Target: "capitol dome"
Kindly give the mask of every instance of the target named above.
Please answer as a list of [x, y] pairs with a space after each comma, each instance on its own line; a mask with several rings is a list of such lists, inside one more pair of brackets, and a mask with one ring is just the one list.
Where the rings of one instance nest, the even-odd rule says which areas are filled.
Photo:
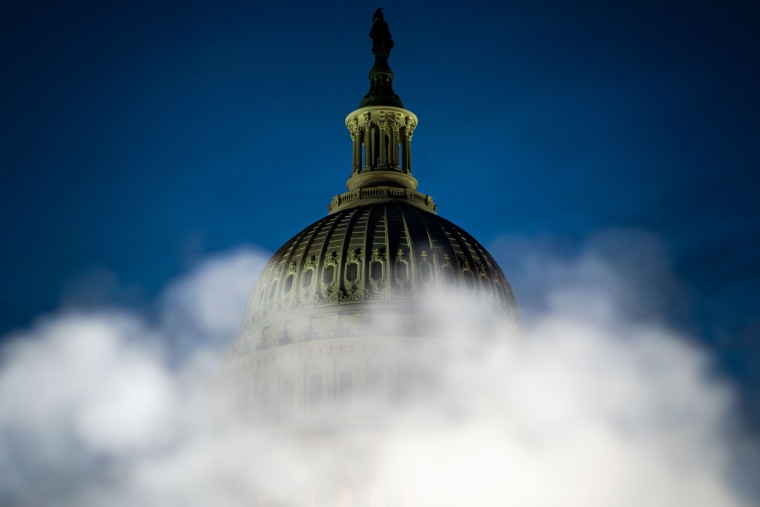
[[371, 198], [377, 202], [354, 206], [334, 212], [310, 225], [287, 242], [274, 254], [255, 285], [247, 305], [241, 332], [240, 352], [248, 352], [302, 341], [332, 338], [347, 334], [364, 335], [377, 332], [377, 319], [372, 315], [387, 314], [403, 325], [387, 326], [383, 334], [416, 332], [425, 335], [423, 304], [426, 296], [444, 290], [459, 290], [477, 302], [480, 306], [516, 319], [517, 307], [509, 283], [494, 259], [478, 241], [461, 228], [436, 214], [430, 205], [416, 203], [401, 189], [400, 196], [393, 196], [393, 187], [381, 187], [385, 196]]
[[351, 174], [346, 184], [347, 191], [334, 197], [328, 206], [328, 214], [289, 239], [272, 257], [255, 284], [246, 307], [239, 337], [225, 352], [222, 364], [209, 382], [217, 421], [286, 432], [289, 436], [339, 435], [377, 419], [375, 412], [367, 409], [367, 400], [378, 394], [425, 390], [431, 373], [440, 368], [441, 341], [435, 335], [441, 318], [429, 302], [444, 291], [457, 291], [489, 314], [519, 324], [519, 312], [510, 285], [496, 261], [472, 235], [440, 216], [431, 196], [418, 192], [418, 181], [413, 177], [411, 141], [419, 118], [404, 106], [392, 86], [393, 74], [386, 61], [393, 45], [381, 9], [376, 12], [372, 33], [375, 62], [369, 74], [370, 90], [345, 120], [351, 139]]

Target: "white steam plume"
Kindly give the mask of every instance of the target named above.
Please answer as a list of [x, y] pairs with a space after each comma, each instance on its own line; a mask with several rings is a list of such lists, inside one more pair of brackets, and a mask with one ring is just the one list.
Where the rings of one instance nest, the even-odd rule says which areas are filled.
[[[676, 506], [740, 507], [753, 504], [752, 492], [742, 486], [736, 445], [751, 445], [734, 431], [732, 389], [716, 378], [708, 355], [658, 322], [631, 318], [627, 308], [636, 303], [629, 274], [593, 248], [571, 263], [544, 256], [554, 280], [537, 299], [548, 303], [528, 308], [518, 345], [506, 326], [472, 334], [456, 316], [479, 311], [447, 296], [434, 303], [460, 354], [444, 364], [445, 397], [430, 395], [428, 403], [397, 409], [392, 428], [378, 440], [372, 483], [398, 485], [396, 492], [388, 491], [387, 505], [452, 506], [456, 505], [585, 507]], [[254, 252], [241, 251], [209, 260], [165, 290], [159, 323], [123, 311], [55, 315], [12, 337], [2, 351], [0, 370], [0, 506], [197, 506], [256, 505], [262, 496], [275, 506], [283, 491], [319, 485], [349, 450], [329, 448], [305, 450], [254, 435], [213, 434], [205, 386], [223, 344], [235, 338], [247, 295], [265, 258]], [[339, 505], [337, 492], [320, 505]]]

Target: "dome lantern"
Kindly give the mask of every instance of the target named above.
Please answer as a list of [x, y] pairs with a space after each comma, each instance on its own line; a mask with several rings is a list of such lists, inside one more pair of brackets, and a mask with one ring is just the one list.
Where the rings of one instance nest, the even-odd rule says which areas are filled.
[[350, 113], [345, 120], [352, 142], [352, 173], [346, 184], [348, 192], [335, 197], [328, 206], [329, 213], [333, 213], [347, 208], [394, 199], [403, 199], [434, 214], [436, 207], [430, 196], [417, 192], [418, 182], [412, 175], [412, 163], [411, 144], [413, 134], [418, 122], [417, 116], [405, 108], [392, 87], [393, 74], [387, 62], [393, 42], [381, 8], [373, 16], [373, 25], [369, 35], [373, 41], [374, 64], [369, 74], [370, 90], [360, 103], [360, 108]]

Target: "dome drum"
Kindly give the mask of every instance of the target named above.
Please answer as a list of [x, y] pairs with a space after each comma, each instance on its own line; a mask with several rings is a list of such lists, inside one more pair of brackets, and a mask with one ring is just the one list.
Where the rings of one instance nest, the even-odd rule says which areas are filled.
[[216, 404], [215, 411], [225, 423], [267, 428], [276, 432], [287, 432], [289, 437], [324, 436], [330, 434], [345, 437], [353, 431], [363, 431], [383, 422], [382, 413], [389, 403], [399, 404], [410, 403], [434, 388], [450, 351], [439, 339], [378, 335], [358, 341], [352, 336], [285, 345], [235, 358], [225, 364], [225, 369], [213, 379], [211, 389], [219, 394], [213, 397]]

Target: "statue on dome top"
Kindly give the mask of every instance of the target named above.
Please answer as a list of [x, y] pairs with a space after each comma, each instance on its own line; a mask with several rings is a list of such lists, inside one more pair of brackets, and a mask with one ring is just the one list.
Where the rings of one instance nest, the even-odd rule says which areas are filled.
[[387, 61], [391, 50], [394, 46], [390, 31], [384, 17], [382, 8], [378, 8], [374, 13], [372, 26], [369, 34], [372, 41], [372, 51], [375, 57], [374, 64], [369, 73], [370, 89], [360, 103], [360, 107], [384, 105], [403, 108], [403, 104], [398, 96], [393, 90], [392, 84], [393, 78], [393, 73]]
[[372, 51], [375, 56], [376, 62], [386, 64], [391, 50], [394, 46], [390, 31], [384, 17], [382, 8], [378, 8], [373, 15], [373, 23], [369, 34], [372, 41]]

